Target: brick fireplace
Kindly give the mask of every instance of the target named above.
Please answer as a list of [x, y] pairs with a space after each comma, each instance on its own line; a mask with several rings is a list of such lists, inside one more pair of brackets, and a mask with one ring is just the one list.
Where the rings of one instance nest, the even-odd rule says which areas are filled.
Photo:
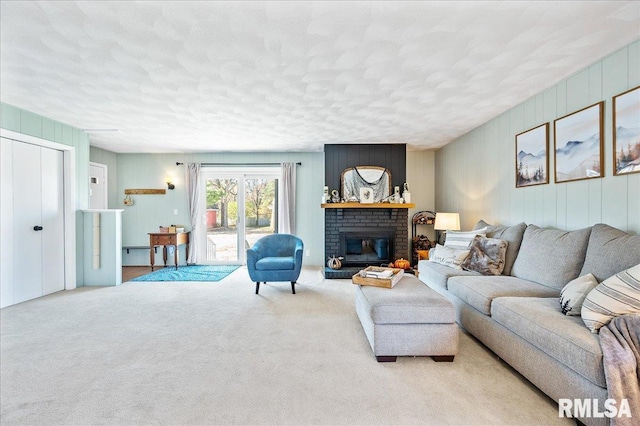
[[325, 268], [325, 278], [350, 278], [356, 272], [364, 267], [371, 265], [380, 266], [401, 257], [408, 259], [408, 208], [354, 208], [325, 208], [325, 254], [326, 258], [333, 256], [344, 256], [343, 268], [336, 270]]

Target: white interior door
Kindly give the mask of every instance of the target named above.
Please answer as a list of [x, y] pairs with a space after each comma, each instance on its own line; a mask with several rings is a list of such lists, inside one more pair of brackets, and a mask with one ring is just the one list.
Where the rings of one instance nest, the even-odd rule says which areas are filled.
[[107, 184], [107, 166], [103, 164], [90, 162], [90, 181], [89, 185], [90, 205], [90, 209], [108, 209], [107, 194], [108, 189]]
[[13, 208], [14, 230], [13, 248], [14, 272], [13, 282], [14, 292], [14, 303], [18, 303], [38, 297], [43, 296], [42, 283], [42, 267], [43, 263], [42, 254], [42, 238], [43, 232], [35, 230], [34, 227], [42, 227], [42, 180], [40, 171], [41, 163], [40, 147], [23, 143], [13, 142], [13, 177], [14, 187]]
[[2, 254], [1, 307], [8, 306], [64, 289], [65, 285], [65, 248], [64, 195], [64, 159], [61, 151], [27, 143], [23, 143], [2, 138], [2, 192], [9, 196], [2, 196]]

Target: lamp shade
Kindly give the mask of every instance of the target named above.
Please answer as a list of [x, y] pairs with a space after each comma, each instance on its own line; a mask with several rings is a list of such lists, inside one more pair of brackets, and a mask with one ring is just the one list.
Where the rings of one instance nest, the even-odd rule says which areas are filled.
[[460, 230], [460, 224], [459, 213], [454, 213], [437, 212], [435, 218], [434, 230]]

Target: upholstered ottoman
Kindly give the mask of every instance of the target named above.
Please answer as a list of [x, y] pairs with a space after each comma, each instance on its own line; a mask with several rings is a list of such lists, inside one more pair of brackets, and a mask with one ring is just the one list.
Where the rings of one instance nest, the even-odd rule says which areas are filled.
[[458, 352], [458, 327], [455, 320], [455, 313], [453, 305], [449, 300], [427, 286], [412, 275], [407, 274], [391, 289], [369, 286], [357, 286], [355, 299], [356, 311], [375, 356], [379, 362], [395, 362], [398, 356], [431, 356], [434, 361], [452, 361]]

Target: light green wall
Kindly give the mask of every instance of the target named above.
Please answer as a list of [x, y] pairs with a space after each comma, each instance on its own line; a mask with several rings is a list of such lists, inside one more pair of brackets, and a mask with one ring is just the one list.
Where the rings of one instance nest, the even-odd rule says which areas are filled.
[[[0, 127], [9, 130], [70, 146], [75, 148], [76, 207], [76, 218], [81, 219], [81, 210], [88, 208], [89, 198], [88, 192], [89, 184], [89, 139], [87, 134], [82, 130], [21, 109], [4, 103], [0, 103]], [[77, 263], [76, 270], [77, 286], [83, 286], [83, 254], [82, 250], [83, 244], [81, 220], [76, 220], [76, 259]]]
[[[117, 203], [109, 208], [123, 208], [123, 246], [140, 246], [149, 244], [147, 233], [156, 231], [160, 225], [177, 224], [186, 224], [190, 229], [184, 173], [184, 166], [176, 166], [176, 162], [256, 163], [261, 162], [303, 162], [297, 169], [297, 233], [305, 242], [305, 250], [310, 250], [310, 256], [303, 259], [306, 265], [320, 265], [324, 263], [324, 213], [320, 206], [324, 183], [324, 153], [228, 153], [186, 154], [117, 154]], [[165, 177], [171, 177], [176, 186], [175, 190], [167, 191], [165, 195], [134, 195], [134, 206], [123, 206], [124, 189], [149, 188], [166, 189]], [[123, 253], [123, 265], [146, 265], [149, 261], [147, 252], [143, 250], [132, 250], [129, 254]], [[184, 262], [184, 250], [181, 250], [181, 262]], [[174, 209], [178, 210], [178, 216], [173, 214]]]
[[[598, 223], [605, 223], [624, 230], [640, 233], [640, 174], [613, 176], [612, 97], [640, 84], [640, 41], [636, 41], [562, 81], [468, 133], [437, 151], [435, 160], [436, 168], [436, 206], [438, 210], [460, 212], [462, 229], [469, 229], [481, 218], [491, 223], [512, 224], [520, 222], [569, 230], [582, 228]], [[600, 101], [605, 101], [604, 154], [604, 178], [593, 179], [557, 184], [553, 182], [554, 158], [553, 120]], [[515, 135], [546, 122], [550, 122], [549, 161], [550, 184], [515, 189]]]
[[107, 181], [108, 185], [108, 208], [121, 208], [121, 201], [122, 197], [119, 197], [117, 187], [117, 154], [110, 151], [105, 150], [92, 146], [90, 148], [90, 161], [103, 164], [107, 166], [107, 172], [108, 176]]

